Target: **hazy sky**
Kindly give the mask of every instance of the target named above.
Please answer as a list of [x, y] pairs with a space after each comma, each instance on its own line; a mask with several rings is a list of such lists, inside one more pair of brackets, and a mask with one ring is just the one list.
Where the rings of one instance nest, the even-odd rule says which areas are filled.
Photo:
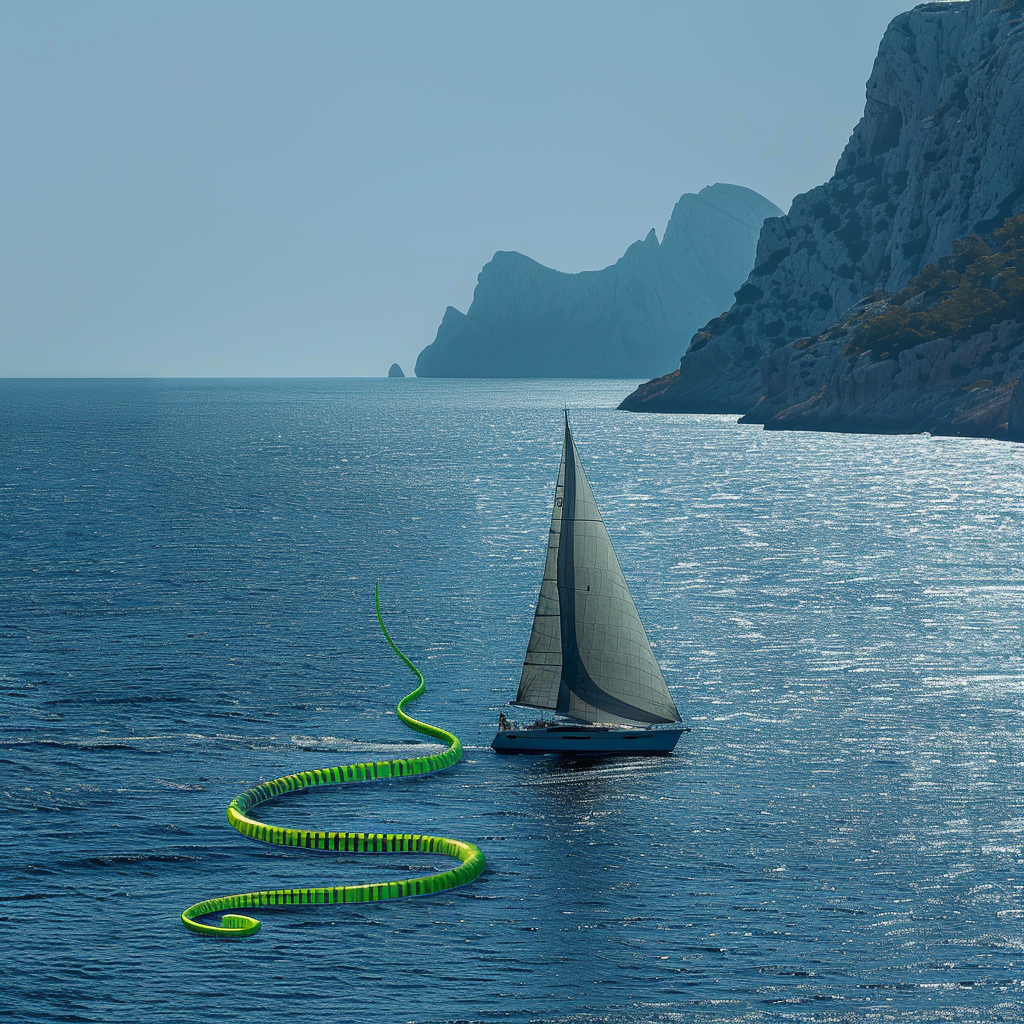
[[481, 266], [499, 249], [516, 249], [550, 266], [573, 272], [608, 265], [653, 226], [660, 236], [677, 197], [718, 181], [747, 185], [786, 209], [794, 195], [826, 180], [863, 109], [864, 85], [887, 21], [914, 5], [903, 0], [801, 0], [457, 2], [261, 2], [257, 0], [34, 0], [0, 4], [0, 275], [0, 376], [381, 376], [395, 359], [410, 373], [418, 351], [432, 340], [447, 304], [466, 310]]

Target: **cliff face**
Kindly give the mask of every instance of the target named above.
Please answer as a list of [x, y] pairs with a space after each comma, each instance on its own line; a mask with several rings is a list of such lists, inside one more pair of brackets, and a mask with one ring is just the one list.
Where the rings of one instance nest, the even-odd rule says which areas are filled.
[[1019, 439], [1024, 430], [1024, 409], [1018, 408], [1024, 389], [1018, 382], [1024, 377], [1024, 216], [1009, 219], [986, 239], [975, 234], [955, 243], [949, 256], [928, 266], [897, 294], [875, 293], [848, 311], [841, 321], [817, 337], [803, 339], [770, 353], [761, 363], [764, 395], [743, 420], [777, 428], [917, 432]]
[[933, 434], [1024, 440], [1024, 409], [1013, 410], [1014, 399], [1020, 407], [1024, 390], [1016, 385], [1024, 371], [1024, 322], [1007, 321], [958, 343], [950, 338], [935, 339], [890, 360], [874, 360], [866, 352], [855, 358], [843, 357], [851, 337], [844, 329], [834, 328], [811, 350], [800, 351], [789, 345], [765, 358], [766, 396], [741, 422], [763, 423], [767, 429], [793, 429], [885, 433], [912, 433], [926, 431]]
[[673, 359], [692, 332], [726, 304], [753, 264], [756, 241], [764, 219], [781, 211], [757, 193], [735, 185], [717, 184], [679, 199], [660, 244], [654, 232], [630, 247], [617, 264], [599, 271], [570, 274], [554, 271], [516, 252], [498, 252], [482, 270], [470, 309], [465, 315], [448, 306], [434, 342], [420, 353], [415, 370], [418, 377], [637, 377], [651, 374]]
[[961, 3], [928, 3], [895, 18], [884, 35], [867, 88], [866, 108], [829, 182], [795, 199], [787, 216], [766, 221], [758, 242], [755, 265], [731, 308], [695, 335], [675, 372], [640, 387], [621, 407], [648, 411], [745, 412], [762, 396], [761, 358], [801, 338], [819, 335], [855, 303], [878, 290], [897, 292], [924, 266], [949, 252], [952, 242], [973, 232], [989, 232], [1024, 207], [1024, 0], [971, 0]]

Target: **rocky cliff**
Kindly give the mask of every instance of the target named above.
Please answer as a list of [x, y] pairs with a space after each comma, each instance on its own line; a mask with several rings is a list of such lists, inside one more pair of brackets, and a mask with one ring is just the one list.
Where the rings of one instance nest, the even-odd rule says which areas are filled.
[[896, 294], [875, 293], [848, 311], [841, 320], [818, 336], [804, 339], [771, 352], [761, 363], [764, 395], [743, 420], [777, 428], [909, 432], [1024, 439], [1024, 388], [1018, 383], [1024, 376], [1024, 216], [1018, 216], [984, 238], [976, 234], [955, 242], [948, 256], [926, 267]]
[[[755, 265], [730, 309], [694, 335], [676, 371], [640, 387], [621, 407], [633, 410], [747, 412], [764, 393], [761, 359], [803, 338], [819, 336], [869, 293], [897, 293], [927, 265], [950, 253], [953, 240], [990, 232], [1010, 216], [1024, 211], [1024, 0], [973, 0], [925, 4], [895, 18], [885, 33], [867, 87], [866, 108], [829, 182], [795, 199], [787, 216], [766, 221], [759, 240]], [[902, 378], [895, 374], [887, 387], [902, 387]], [[779, 363], [768, 360], [769, 376]]]
[[420, 377], [634, 377], [650, 375], [675, 358], [694, 330], [727, 304], [753, 264], [755, 247], [763, 221], [781, 211], [757, 193], [735, 185], [717, 184], [679, 199], [660, 243], [654, 231], [630, 247], [617, 263], [603, 270], [573, 274], [554, 271], [516, 252], [498, 252], [483, 269], [467, 314], [448, 306], [434, 342], [420, 353], [414, 371]]

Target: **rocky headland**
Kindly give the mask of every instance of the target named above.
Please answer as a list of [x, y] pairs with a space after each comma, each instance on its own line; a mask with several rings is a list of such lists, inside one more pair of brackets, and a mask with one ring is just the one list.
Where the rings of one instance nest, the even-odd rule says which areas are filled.
[[754, 191], [730, 184], [715, 184], [678, 200], [660, 243], [653, 229], [644, 240], [634, 243], [617, 263], [602, 270], [570, 274], [550, 269], [517, 252], [498, 252], [481, 271], [472, 303], [466, 315], [449, 306], [433, 342], [420, 353], [414, 370], [419, 377], [647, 377], [678, 357], [680, 349], [699, 326], [726, 305], [753, 265], [756, 244], [764, 219], [781, 214], [776, 206]]
[[1024, 440], [1024, 389], [1017, 384], [1024, 376], [1024, 216], [1017, 216], [985, 238], [975, 234], [954, 244], [950, 255], [927, 266], [896, 294], [875, 293], [849, 309], [839, 322], [821, 334], [777, 349], [762, 360], [763, 397], [741, 420], [776, 428], [885, 432], [920, 432]]
[[[921, 431], [1014, 437], [1021, 404], [1021, 317], [1007, 289], [1020, 270], [1018, 214], [1024, 213], [1024, 0], [969, 0], [925, 4], [895, 18], [884, 35], [867, 88], [866, 108], [829, 182], [795, 199], [787, 216], [766, 220], [758, 242], [755, 265], [730, 308], [694, 335], [676, 371], [643, 384], [621, 407], [641, 411], [748, 413], [749, 420], [776, 427], [885, 431]], [[985, 271], [1001, 261], [1010, 260], [986, 279]], [[972, 318], [968, 308], [987, 311]]]

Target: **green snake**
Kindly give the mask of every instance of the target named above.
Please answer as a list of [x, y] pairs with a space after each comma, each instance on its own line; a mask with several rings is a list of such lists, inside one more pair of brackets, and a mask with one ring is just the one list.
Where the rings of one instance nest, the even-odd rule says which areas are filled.
[[[418, 679], [418, 686], [396, 704], [398, 716], [409, 728], [447, 743], [447, 749], [437, 755], [354, 764], [300, 772], [259, 784], [233, 799], [226, 810], [229, 823], [245, 836], [275, 845], [347, 853], [406, 853], [441, 854], [459, 859], [461, 865], [442, 872], [400, 881], [323, 888], [263, 890], [205, 900], [189, 907], [180, 915], [185, 927], [196, 933], [222, 937], [245, 937], [258, 933], [261, 921], [246, 915], [226, 912], [250, 908], [371, 902], [434, 893], [466, 884], [479, 876], [485, 868], [485, 855], [473, 844], [454, 839], [424, 835], [352, 833], [283, 828], [262, 823], [248, 815], [255, 808], [285, 794], [315, 787], [426, 774], [451, 767], [463, 757], [458, 736], [407, 715], [404, 707], [426, 692], [424, 675], [396, 645], [385, 627], [381, 612], [378, 583], [374, 596], [378, 623], [389, 645]], [[203, 923], [200, 918], [221, 913], [220, 924]]]

